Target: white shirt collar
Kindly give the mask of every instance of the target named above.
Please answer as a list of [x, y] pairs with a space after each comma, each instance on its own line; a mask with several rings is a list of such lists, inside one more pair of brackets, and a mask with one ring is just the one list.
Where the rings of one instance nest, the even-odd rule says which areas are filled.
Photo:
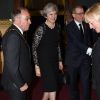
[[19, 30], [23, 36], [23, 31], [22, 30], [18, 25], [14, 24]]
[[83, 27], [82, 22], [77, 22], [79, 21], [74, 20], [76, 24], [78, 27], [79, 28], [80, 28], [79, 25], [80, 23], [82, 25], [82, 29]]
[[77, 25], [82, 24], [82, 22], [77, 22], [79, 21], [74, 20]]
[[80, 24], [82, 25], [83, 33], [84, 31], [84, 30], [82, 22], [77, 22], [79, 21], [74, 20], [78, 27], [80, 29], [79, 23]]

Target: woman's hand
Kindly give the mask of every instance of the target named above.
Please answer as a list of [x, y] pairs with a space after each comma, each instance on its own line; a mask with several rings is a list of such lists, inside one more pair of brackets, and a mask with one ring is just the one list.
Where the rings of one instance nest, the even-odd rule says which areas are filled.
[[63, 70], [63, 65], [62, 61], [59, 61], [59, 69], [62, 70]]
[[40, 77], [41, 76], [40, 67], [36, 65], [35, 66], [35, 70], [36, 76]]

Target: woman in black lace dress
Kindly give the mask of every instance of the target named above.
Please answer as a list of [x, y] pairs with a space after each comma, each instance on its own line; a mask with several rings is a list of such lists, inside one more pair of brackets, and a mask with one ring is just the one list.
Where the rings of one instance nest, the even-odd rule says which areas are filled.
[[59, 68], [61, 71], [63, 67], [61, 59], [59, 44], [60, 33], [60, 29], [59, 25], [55, 23], [55, 22], [57, 18], [57, 14], [58, 10], [56, 5], [51, 3], [48, 3], [43, 9], [41, 12], [41, 14], [45, 17], [46, 21], [41, 25], [38, 27], [35, 33], [32, 45], [33, 53], [33, 57], [35, 65], [36, 76], [40, 76], [42, 78], [43, 84], [44, 94], [42, 100], [54, 100], [56, 99], [57, 83], [57, 76]]

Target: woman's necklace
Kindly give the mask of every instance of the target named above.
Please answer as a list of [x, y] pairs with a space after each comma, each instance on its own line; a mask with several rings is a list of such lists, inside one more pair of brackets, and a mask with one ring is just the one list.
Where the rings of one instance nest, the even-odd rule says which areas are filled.
[[53, 24], [48, 22], [47, 20], [45, 23], [50, 29], [53, 29], [55, 27], [55, 23], [53, 23]]

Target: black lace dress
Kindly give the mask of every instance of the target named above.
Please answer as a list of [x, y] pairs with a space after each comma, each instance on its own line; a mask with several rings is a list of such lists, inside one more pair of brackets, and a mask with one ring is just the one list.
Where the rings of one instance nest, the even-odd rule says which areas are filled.
[[[59, 58], [59, 51], [58, 47], [59, 41], [59, 35], [60, 37], [57, 25], [56, 24], [55, 28], [51, 29], [45, 24], [45, 29], [41, 29], [43, 30], [41, 31], [40, 32], [41, 28], [36, 31], [34, 39], [36, 41], [33, 44], [33, 55], [35, 63], [35, 64], [39, 65], [39, 66], [41, 70], [41, 77], [43, 81], [43, 87], [45, 92], [49, 92], [56, 91], [57, 89], [57, 78], [59, 66], [58, 64], [60, 56]], [[40, 35], [42, 31], [43, 31], [42, 37], [41, 35]], [[44, 28], [43, 26], [42, 28]]]

